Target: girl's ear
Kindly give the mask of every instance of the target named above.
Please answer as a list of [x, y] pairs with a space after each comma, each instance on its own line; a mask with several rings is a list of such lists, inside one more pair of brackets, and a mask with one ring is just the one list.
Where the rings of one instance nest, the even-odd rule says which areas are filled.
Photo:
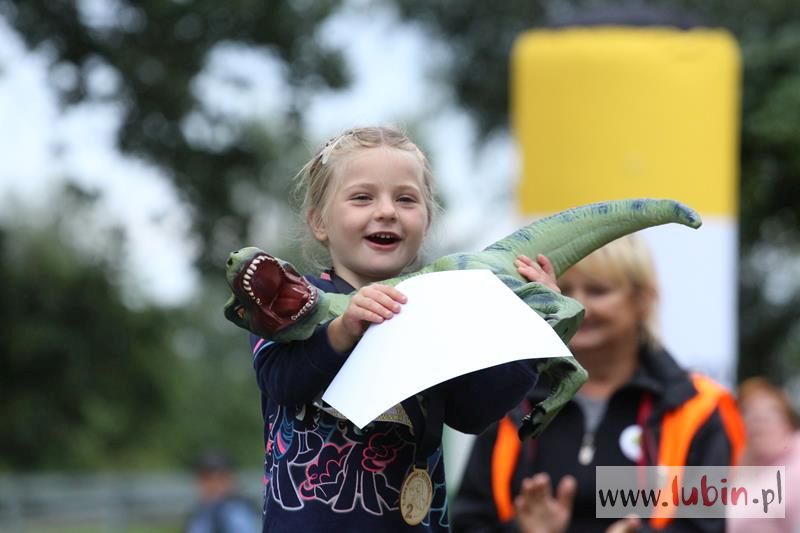
[[323, 219], [320, 212], [317, 208], [311, 208], [307, 215], [307, 222], [314, 236], [320, 243], [325, 244], [327, 243], [327, 233]]

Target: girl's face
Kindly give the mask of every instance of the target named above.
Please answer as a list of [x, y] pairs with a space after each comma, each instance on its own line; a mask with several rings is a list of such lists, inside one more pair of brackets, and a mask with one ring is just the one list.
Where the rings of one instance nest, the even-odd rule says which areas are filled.
[[609, 349], [638, 339], [640, 329], [645, 319], [642, 298], [637, 295], [631, 285], [608, 276], [591, 275], [574, 268], [567, 271], [559, 278], [558, 282], [563, 294], [579, 301], [585, 308], [585, 317], [581, 325], [569, 344], [570, 348], [577, 354], [599, 350]]
[[358, 150], [341, 162], [336, 172], [332, 191], [324, 214], [311, 210], [309, 222], [316, 238], [328, 247], [335, 271], [356, 288], [396, 276], [416, 258], [429, 224], [429, 216], [423, 196], [423, 169], [421, 164], [412, 154], [393, 148], [380, 147]]

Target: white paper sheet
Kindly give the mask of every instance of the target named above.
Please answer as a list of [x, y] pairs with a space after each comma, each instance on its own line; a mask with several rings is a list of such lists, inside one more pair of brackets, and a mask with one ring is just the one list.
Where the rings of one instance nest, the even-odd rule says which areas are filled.
[[488, 270], [463, 270], [432, 273], [414, 277], [401, 283], [396, 287], [409, 298], [401, 312], [388, 321], [369, 328], [321, 398], [361, 429], [386, 410], [405, 399], [434, 385], [463, 374], [515, 360], [572, 355], [551, 327]]

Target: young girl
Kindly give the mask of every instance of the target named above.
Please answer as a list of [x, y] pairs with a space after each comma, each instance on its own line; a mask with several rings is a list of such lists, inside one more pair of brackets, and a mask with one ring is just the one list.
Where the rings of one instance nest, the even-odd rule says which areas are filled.
[[[345, 314], [318, 328], [308, 340], [280, 344], [252, 336], [251, 343], [265, 422], [265, 474], [264, 531], [444, 531], [449, 530], [444, 471], [440, 443], [442, 422], [462, 432], [478, 433], [519, 402], [537, 379], [532, 362], [514, 362], [453, 379], [403, 402], [361, 430], [318, 400], [369, 325], [392, 319], [407, 299], [398, 289], [376, 283], [398, 275], [415, 261], [436, 209], [431, 172], [425, 156], [401, 131], [374, 127], [349, 130], [329, 141], [301, 171], [301, 185], [305, 190], [304, 209], [311, 234], [329, 252], [331, 268], [308, 280], [327, 293], [355, 293]], [[516, 266], [525, 278], [556, 288], [552, 265], [542, 255], [535, 261], [520, 256]], [[433, 495], [429, 508], [423, 494], [426, 490]]]

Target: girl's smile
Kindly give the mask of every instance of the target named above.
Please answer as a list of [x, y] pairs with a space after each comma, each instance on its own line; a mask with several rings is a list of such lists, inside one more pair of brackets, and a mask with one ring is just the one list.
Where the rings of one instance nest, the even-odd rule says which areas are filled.
[[379, 232], [366, 236], [365, 238], [370, 246], [379, 251], [389, 251], [397, 247], [402, 239], [394, 233], [390, 232]]

